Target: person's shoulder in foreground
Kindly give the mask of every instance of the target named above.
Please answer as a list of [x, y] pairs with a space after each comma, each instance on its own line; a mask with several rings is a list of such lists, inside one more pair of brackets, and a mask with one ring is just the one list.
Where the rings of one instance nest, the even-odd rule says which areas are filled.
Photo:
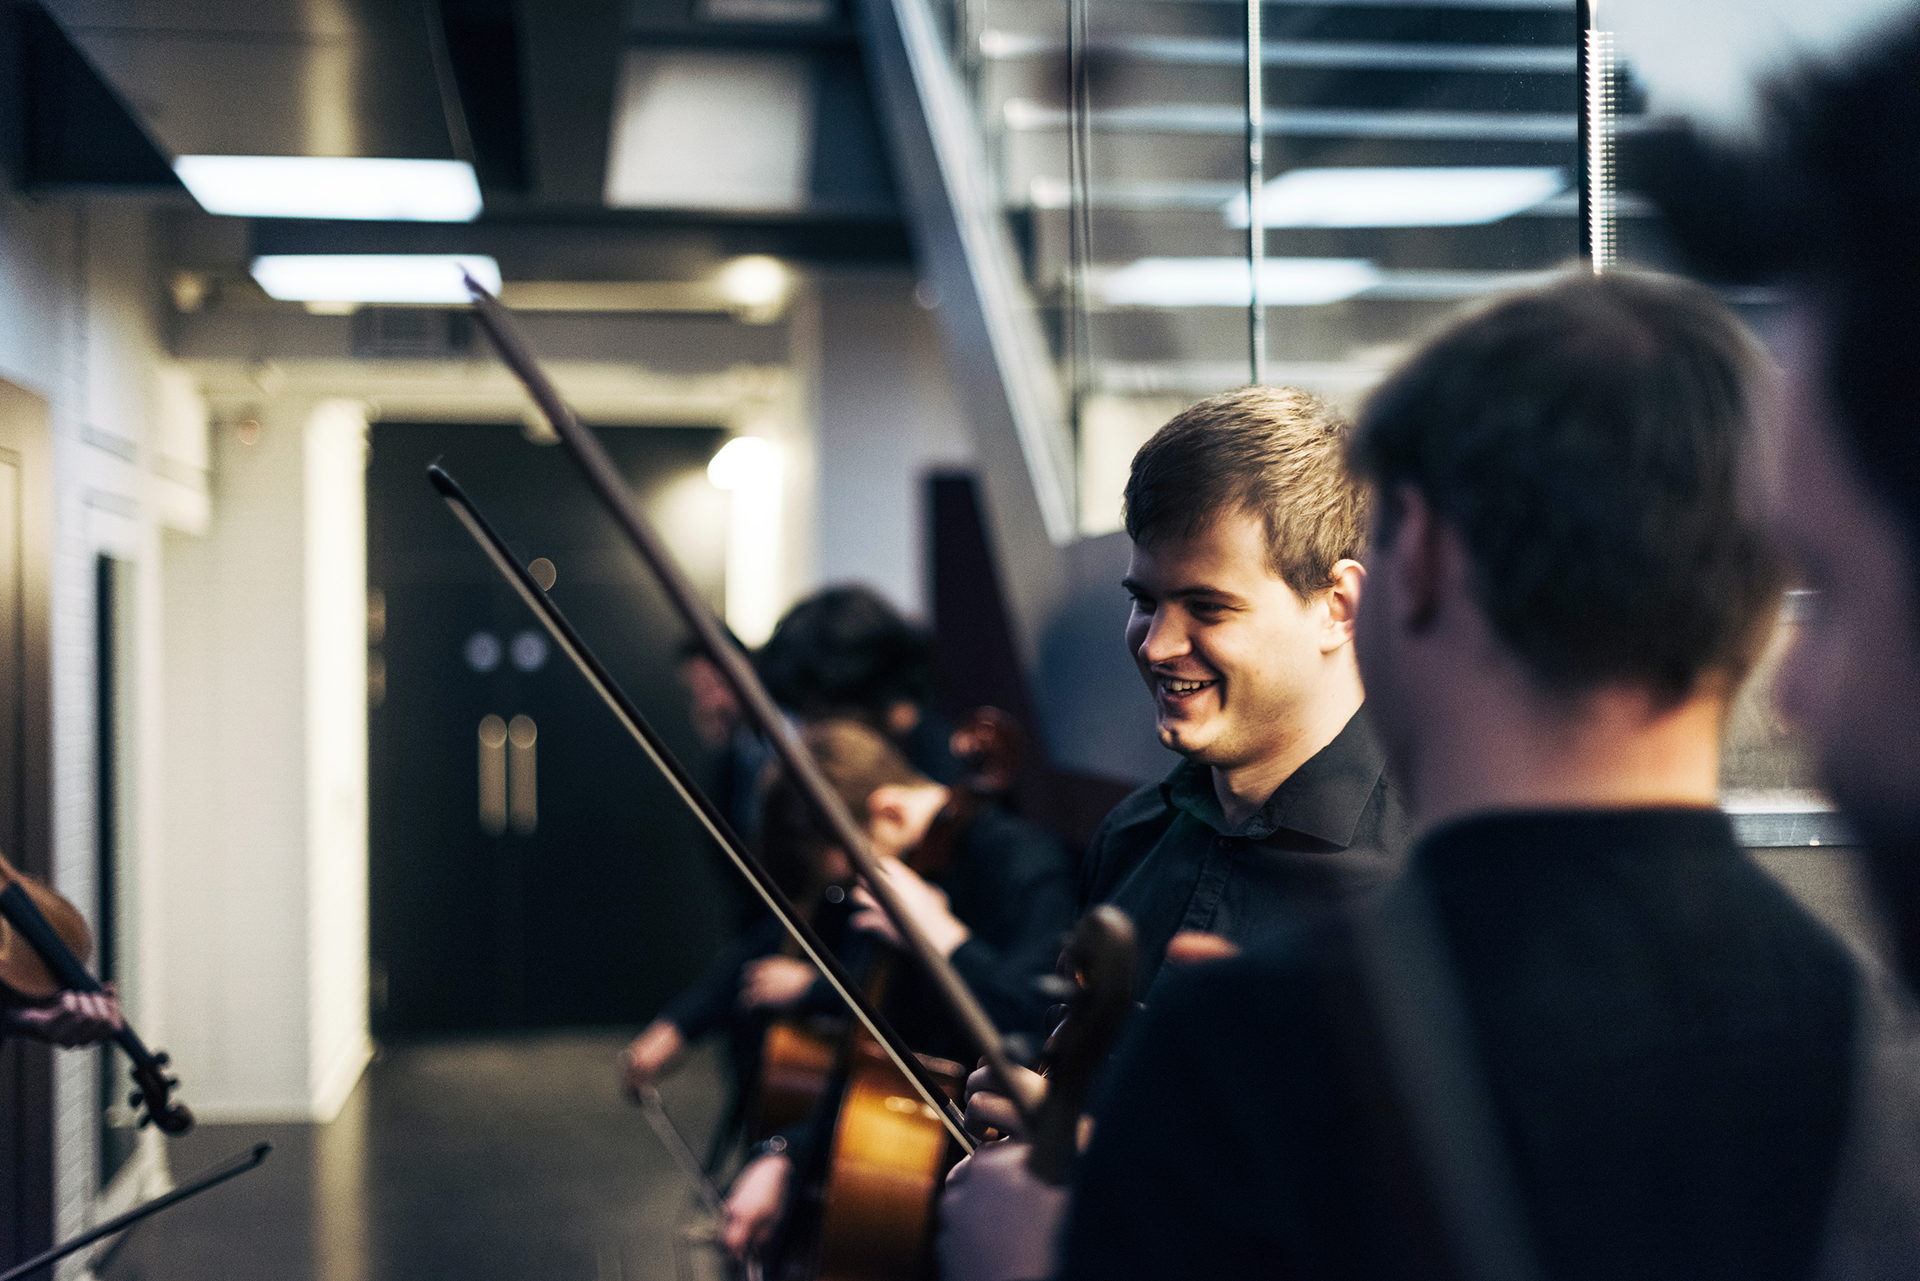
[[[1857, 978], [1844, 949], [1738, 850], [1725, 816], [1704, 808], [1502, 815], [1456, 822], [1420, 846], [1411, 878], [1361, 917], [1390, 917], [1416, 891], [1437, 919], [1540, 1258], [1551, 1276], [1797, 1277], [1811, 1269], [1845, 1120]], [[1372, 1058], [1383, 1033], [1366, 1025], [1367, 965], [1345, 923], [1328, 921], [1175, 977], [1127, 1041], [1078, 1172], [1064, 1277], [1295, 1275], [1369, 1278], [1432, 1275], [1438, 1238], [1398, 1105], [1381, 1105], [1380, 1092], [1398, 1087]]]

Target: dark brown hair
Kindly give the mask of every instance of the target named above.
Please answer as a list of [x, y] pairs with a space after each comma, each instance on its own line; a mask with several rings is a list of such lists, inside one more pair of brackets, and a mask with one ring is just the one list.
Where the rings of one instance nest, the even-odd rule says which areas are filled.
[[[850, 719], [829, 719], [804, 726], [799, 735], [832, 787], [857, 822], [864, 826], [870, 819], [869, 797], [881, 787], [922, 785], [932, 781], [913, 767], [890, 740], [864, 723]], [[763, 834], [769, 864], [783, 884], [794, 878], [787, 871], [796, 862], [811, 863], [811, 856], [829, 842], [804, 795], [782, 771], [767, 789], [763, 807]]]
[[1599, 277], [1580, 272], [1469, 314], [1424, 346], [1375, 393], [1361, 413], [1352, 451], [1355, 470], [1376, 483], [1382, 538], [1391, 535], [1398, 489], [1416, 489], [1466, 544], [1479, 604], [1502, 641], [1524, 661], [1542, 688], [1564, 694], [1620, 680], [1639, 683], [1671, 701], [1687, 696], [1705, 673], [1740, 680], [1765, 636], [1779, 590], [1779, 570], [1744, 500], [1738, 472], [1749, 427], [1749, 383], [1762, 357], [1741, 322], [1706, 288], [1677, 279], [1623, 272]]
[[1349, 474], [1344, 456], [1351, 425], [1333, 405], [1311, 392], [1291, 387], [1248, 386], [1199, 401], [1169, 421], [1135, 453], [1124, 497], [1124, 521], [1129, 537], [1142, 544], [1166, 536], [1193, 538], [1224, 514], [1243, 512], [1260, 517], [1267, 531], [1270, 569], [1303, 597], [1329, 585], [1335, 563], [1359, 555], [1366, 528], [1366, 493]]

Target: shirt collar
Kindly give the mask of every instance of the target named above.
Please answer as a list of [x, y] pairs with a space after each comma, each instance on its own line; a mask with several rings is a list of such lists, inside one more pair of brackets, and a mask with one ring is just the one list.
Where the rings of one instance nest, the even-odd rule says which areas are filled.
[[1182, 761], [1161, 784], [1165, 802], [1219, 832], [1263, 842], [1283, 830], [1345, 849], [1351, 845], [1364, 810], [1385, 769], [1385, 758], [1362, 707], [1331, 742], [1293, 772], [1258, 811], [1236, 830], [1230, 831], [1213, 785], [1210, 767], [1193, 761]]

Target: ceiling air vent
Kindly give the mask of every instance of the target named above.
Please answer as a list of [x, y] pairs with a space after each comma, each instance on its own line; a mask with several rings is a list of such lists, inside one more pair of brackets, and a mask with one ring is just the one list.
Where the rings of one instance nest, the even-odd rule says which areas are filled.
[[352, 316], [352, 353], [356, 359], [433, 359], [465, 358], [471, 349], [473, 333], [469, 312], [416, 307], [367, 307], [359, 308]]

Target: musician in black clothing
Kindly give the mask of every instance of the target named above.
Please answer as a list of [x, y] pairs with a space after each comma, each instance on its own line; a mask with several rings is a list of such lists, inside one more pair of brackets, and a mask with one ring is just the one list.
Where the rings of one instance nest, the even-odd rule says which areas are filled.
[[[1909, 992], [1920, 983], [1920, 429], [1920, 261], [1912, 242], [1920, 217], [1920, 83], [1920, 18], [1910, 13], [1867, 35], [1845, 58], [1798, 68], [1768, 87], [1752, 142], [1707, 142], [1687, 130], [1648, 136], [1638, 182], [1660, 200], [1669, 234], [1694, 270], [1719, 281], [1780, 286], [1788, 300], [1774, 346], [1786, 370], [1780, 402], [1765, 421], [1755, 478], [1761, 509], [1811, 600], [1774, 682], [1783, 711], [1814, 747], [1824, 784], [1866, 846], [1868, 868]], [[1920, 1276], [1920, 1039], [1897, 1002], [1876, 999], [1868, 1008], [1875, 1052], [1861, 1064], [1861, 1108], [1849, 1144], [1839, 1204], [1831, 1220], [1823, 1274], [1852, 1280]]]
[[1344, 452], [1351, 425], [1329, 402], [1297, 388], [1247, 387], [1198, 402], [1167, 423], [1135, 454], [1124, 496], [1125, 524], [1134, 548], [1125, 587], [1134, 602], [1125, 638], [1154, 702], [1159, 740], [1185, 758], [1163, 781], [1137, 791], [1107, 816], [1082, 863], [1081, 905], [1112, 902], [1130, 914], [1140, 934], [1139, 997], [1149, 1000], [1169, 941], [1181, 933], [1208, 933], [1241, 944], [1383, 884], [1400, 867], [1407, 835], [1404, 814], [1362, 706], [1364, 695], [1350, 638], [1365, 571], [1357, 561], [1365, 527], [1365, 491], [1346, 473]]
[[[1049, 998], [1036, 981], [1051, 972], [1075, 911], [1069, 862], [1058, 842], [989, 801], [977, 802], [915, 770], [888, 738], [858, 721], [830, 720], [805, 727], [801, 737], [837, 793], [859, 817], [894, 889], [932, 945], [943, 951], [1001, 1031], [1042, 1038]], [[861, 974], [878, 950], [902, 946], [893, 923], [854, 879], [846, 855], [822, 842], [797, 791], [782, 780], [768, 793], [766, 830], [770, 839], [812, 871], [816, 929], [853, 974]], [[782, 953], [779, 935], [762, 929], [722, 961], [711, 976], [668, 1006], [660, 1018], [682, 1040], [744, 1008], [765, 1015], [787, 1012], [845, 1013], [838, 997], [808, 962]], [[923, 1054], [969, 1064], [977, 1053], [918, 964], [903, 955], [887, 982], [881, 1011], [908, 1044]], [[801, 1144], [816, 1127], [803, 1126], [785, 1135], [781, 1149], [761, 1154], [743, 1170], [728, 1201], [727, 1242], [737, 1252], [766, 1240], [784, 1203]], [[937, 867], [920, 876], [900, 859], [938, 842]]]
[[1718, 281], [1784, 286], [1788, 302], [1777, 348], [1787, 373], [1782, 404], [1768, 419], [1757, 476], [1764, 515], [1814, 599], [1776, 681], [1785, 713], [1816, 747], [1826, 785], [1868, 847], [1874, 879], [1890, 916], [1907, 981], [1920, 985], [1920, 377], [1920, 258], [1913, 246], [1920, 213], [1920, 54], [1920, 16], [1908, 12], [1829, 65], [1806, 65], [1767, 87], [1755, 143], [1729, 146], [1684, 133], [1648, 137], [1638, 167], [1661, 204], [1669, 233], [1697, 273]]
[[[1408, 835], [1404, 810], [1367, 716], [1351, 631], [1365, 573], [1358, 560], [1365, 531], [1366, 494], [1344, 465], [1351, 424], [1332, 404], [1299, 388], [1252, 386], [1203, 399], [1170, 420], [1134, 456], [1124, 497], [1125, 523], [1134, 547], [1125, 587], [1134, 601], [1124, 638], [1154, 702], [1159, 740], [1184, 758], [1165, 779], [1129, 795], [1103, 822], [1081, 864], [1080, 907], [1110, 902], [1128, 913], [1139, 934], [1138, 998], [1150, 1002], [1167, 972], [1167, 957], [1228, 951], [1382, 887], [1401, 867]], [[1018, 1120], [981, 1071], [969, 1081], [970, 1125], [1009, 1130]]]
[[[1475, 313], [1427, 345], [1374, 396], [1362, 416], [1353, 455], [1378, 488], [1358, 646], [1374, 717], [1421, 834], [1406, 875], [1377, 902], [1176, 977], [1135, 1025], [1111, 1072], [1073, 1188], [1060, 1277], [1802, 1277], [1817, 1259], [1851, 1105], [1860, 978], [1845, 949], [1743, 856], [1717, 803], [1719, 733], [1731, 698], [1772, 622], [1779, 578], [1735, 480], [1760, 358], [1740, 326], [1705, 289], [1653, 277], [1578, 275]], [[979, 1173], [1011, 1186], [1018, 1166], [1000, 1159]]]

